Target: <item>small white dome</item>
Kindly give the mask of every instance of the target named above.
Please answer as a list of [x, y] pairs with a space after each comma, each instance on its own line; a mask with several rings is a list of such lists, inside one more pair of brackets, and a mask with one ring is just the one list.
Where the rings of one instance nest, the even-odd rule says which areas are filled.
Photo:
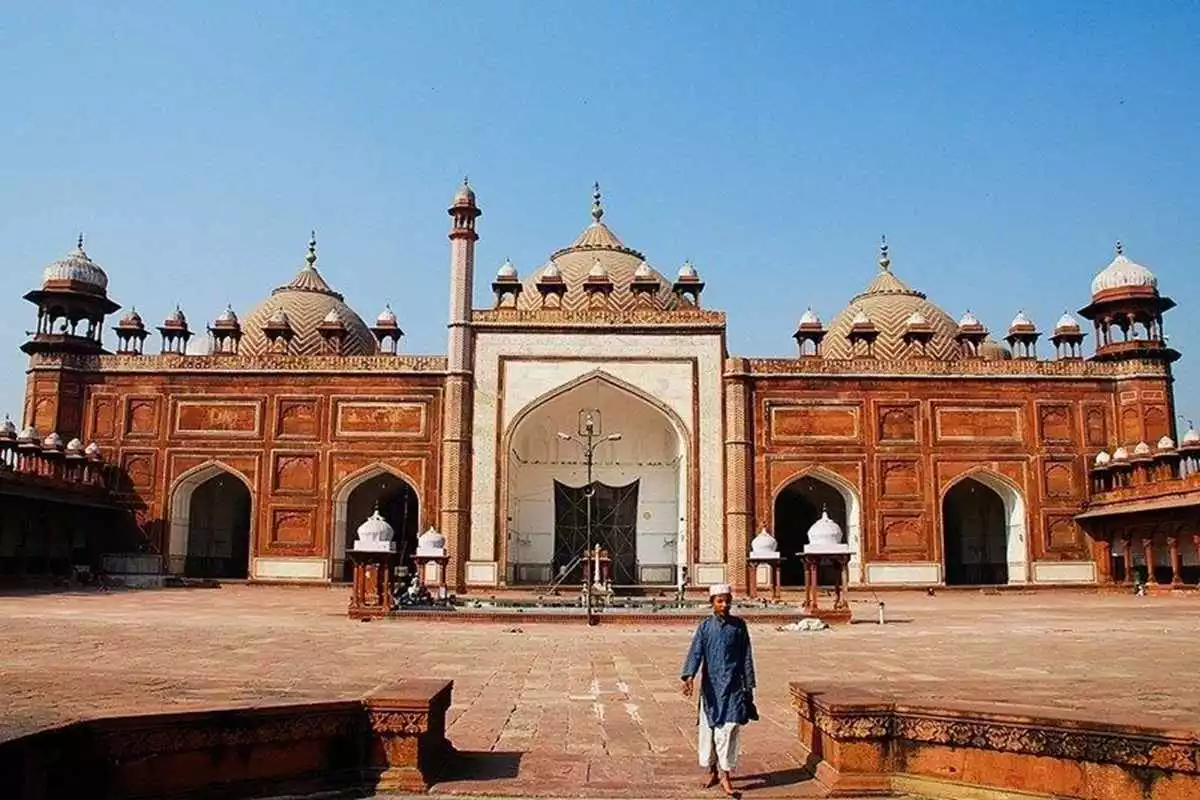
[[1080, 326], [1077, 320], [1070, 313], [1065, 311], [1055, 324], [1055, 332], [1070, 331], [1075, 332], [1080, 330]]
[[552, 259], [545, 267], [542, 271], [540, 277], [544, 279], [556, 279], [561, 278], [561, 271], [557, 264]]
[[285, 310], [280, 308], [273, 313], [269, 319], [269, 323], [275, 326], [291, 327], [290, 320]]
[[506, 258], [497, 271], [497, 278], [518, 278], [518, 273], [516, 268], [510, 260]]
[[593, 278], [604, 279], [608, 278], [608, 271], [604, 264], [598, 259], [596, 259], [588, 272], [588, 277]]
[[643, 260], [634, 271], [633, 275], [635, 279], [644, 280], [644, 279], [653, 278], [653, 272], [649, 264]]
[[0, 425], [0, 439], [8, 440], [12, 440], [16, 438], [16, 426], [6, 414], [4, 421]]
[[679, 278], [687, 279], [698, 278], [698, 273], [694, 265], [688, 259], [681, 267], [678, 273]]
[[391, 309], [390, 304], [386, 304], [384, 310], [380, 312], [376, 320], [376, 325], [382, 327], [394, 325], [398, 322], [396, 315]]
[[1190, 427], [1185, 433], [1182, 439], [1182, 443], [1186, 445], [1200, 444], [1200, 433], [1194, 428]]
[[121, 317], [118, 324], [122, 327], [127, 327], [144, 328], [144, 323], [142, 318], [135, 308], [131, 307], [130, 311], [125, 315]]
[[89, 258], [83, 248], [82, 234], [78, 240], [76, 248], [63, 258], [54, 262], [45, 268], [43, 275], [43, 283], [51, 281], [71, 281], [85, 285], [102, 293], [106, 290], [108, 283], [107, 275], [101, 267]]
[[870, 318], [863, 309], [859, 308], [852, 320], [852, 326], [867, 325], [871, 325], [872, 323]]
[[62, 449], [64, 445], [62, 437], [56, 432], [52, 432], [42, 441], [42, 446], [47, 449]]
[[344, 321], [341, 315], [336, 308], [330, 308], [330, 309], [323, 319], [323, 323], [332, 324], [344, 324]]
[[22, 430], [18, 437], [19, 441], [30, 442], [34, 442], [39, 439], [40, 435], [36, 428], [32, 425], [29, 425], [22, 429]]
[[969, 310], [967, 310], [958, 321], [959, 328], [962, 328], [980, 326], [981, 323], [977, 317]]
[[230, 304], [217, 318], [215, 321], [225, 323], [238, 323], [238, 317]]
[[177, 305], [174, 311], [166, 317], [166, 322], [172, 324], [186, 327], [187, 323], [186, 316], [179, 305]]
[[84, 446], [79, 438], [73, 438], [67, 443], [66, 447], [67, 453], [82, 453]]
[[808, 540], [810, 546], [819, 547], [842, 544], [843, 539], [843, 532], [840, 526], [829, 517], [826, 511], [823, 511], [821, 517], [808, 529]]
[[1107, 452], [1102, 450], [1095, 457], [1094, 462], [1096, 466], [1107, 466], [1111, 461], [1111, 457]]
[[1031, 319], [1027, 316], [1023, 310], [1020, 309], [1010, 324], [1010, 330], [1015, 329], [1026, 329], [1033, 328], [1034, 324]]
[[354, 546], [354, 550], [378, 552], [395, 552], [394, 529], [376, 509], [357, 529], [357, 536]]
[[430, 527], [427, 531], [423, 533], [418, 537], [417, 544], [417, 550], [419, 554], [444, 554], [445, 542], [446, 544], [445, 536], [433, 527]]
[[777, 556], [779, 552], [777, 539], [766, 530], [765, 526], [754, 538], [751, 543], [751, 555]]
[[91, 458], [99, 458], [101, 452], [99, 446], [94, 442], [90, 442], [87, 446], [84, 451], [87, 456]]
[[1157, 443], [1157, 449], [1161, 451], [1173, 451], [1175, 448], [1175, 442], [1168, 436], [1165, 435], [1159, 439]]
[[923, 326], [928, 324], [926, 317], [919, 311], [913, 311], [906, 320], [906, 325], [910, 327]]
[[1091, 284], [1091, 291], [1093, 296], [1107, 290], [1131, 287], [1157, 289], [1157, 280], [1154, 274], [1148, 268], [1129, 259], [1124, 255], [1122, 246], [1119, 241], [1116, 246], [1117, 250], [1116, 256], [1108, 266], [1095, 276]]
[[1149, 455], [1151, 452], [1151, 448], [1145, 441], [1141, 441], [1135, 446], [1134, 451], [1135, 456]]
[[1129, 454], [1127, 450], [1124, 446], [1119, 446], [1114, 452], [1112, 456], [1112, 461], [1123, 461], [1128, 460]]
[[808, 325], [810, 326], [815, 325], [820, 326], [822, 322], [819, 316], [809, 307], [801, 316], [799, 322], [800, 326]]

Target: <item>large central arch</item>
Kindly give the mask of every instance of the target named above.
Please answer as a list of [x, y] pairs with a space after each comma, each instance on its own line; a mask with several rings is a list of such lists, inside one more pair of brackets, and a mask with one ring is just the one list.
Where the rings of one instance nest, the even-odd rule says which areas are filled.
[[[214, 459], [189, 469], [176, 480], [170, 495], [170, 529], [168, 555], [168, 569], [173, 574], [203, 577], [248, 577], [253, 540], [254, 494], [252, 486], [246, 475]], [[193, 541], [193, 528], [198, 525], [204, 529], [197, 534], [205, 536], [205, 541]], [[217, 486], [226, 481], [236, 482], [237, 486]], [[221, 574], [209, 575], [214, 568]], [[204, 508], [196, 509], [198, 499]]]
[[989, 470], [973, 470], [958, 477], [943, 490], [940, 504], [943, 550], [943, 582], [950, 584], [970, 585], [982, 583], [997, 583], [1022, 584], [1028, 582], [1028, 546], [1026, 532], [1026, 509], [1021, 490], [1009, 480]]
[[[619, 432], [621, 440], [604, 442], [595, 448], [592, 478], [597, 491], [592, 500], [594, 540], [612, 549], [615, 584], [675, 584], [678, 566], [687, 564], [689, 502], [688, 436], [681, 420], [662, 403], [607, 373], [597, 370], [536, 399], [515, 416], [504, 437], [500, 549], [508, 583], [546, 584], [570, 570], [564, 579], [572, 582], [579, 576], [571, 564], [586, 546], [582, 537], [587, 479], [584, 451], [580, 444], [581, 411], [596, 411], [600, 438]], [[576, 440], [566, 441], [559, 434], [570, 434]]]
[[792, 564], [791, 573], [795, 573], [799, 561], [792, 551], [801, 552], [807, 540], [808, 515], [815, 521], [826, 504], [830, 517], [842, 527], [846, 543], [850, 546], [849, 579], [851, 584], [862, 583], [862, 504], [857, 488], [843, 476], [823, 467], [812, 467], [790, 476], [779, 484], [772, 499], [772, 530], [777, 538], [782, 556]]
[[411, 553], [420, 530], [422, 506], [419, 493], [409, 477], [379, 461], [345, 477], [335, 490], [333, 500], [333, 524], [331, 534], [331, 575], [334, 581], [351, 579], [349, 563], [346, 558], [346, 551], [352, 547], [358, 527], [378, 504], [381, 513], [393, 527], [398, 548], [408, 547], [406, 553]]

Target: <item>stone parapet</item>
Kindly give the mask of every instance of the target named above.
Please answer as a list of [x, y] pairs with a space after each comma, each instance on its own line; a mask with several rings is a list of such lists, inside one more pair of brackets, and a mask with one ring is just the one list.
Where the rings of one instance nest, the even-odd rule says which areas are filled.
[[1068, 379], [1161, 378], [1169, 376], [1169, 367], [1159, 362], [1147, 360], [1130, 360], [1115, 362], [1100, 362], [1076, 360], [1037, 361], [1024, 359], [1002, 360], [964, 359], [953, 361], [922, 359], [887, 360], [870, 358], [829, 359], [809, 358], [772, 358], [726, 359], [726, 376], [745, 371], [754, 377], [795, 377], [834, 376], [970, 378]]
[[1162, 730], [1067, 716], [1048, 717], [1007, 707], [1001, 712], [974, 705], [918, 705], [906, 703], [900, 694], [791, 683], [792, 703], [797, 712], [800, 749], [815, 777], [832, 796], [856, 796], [875, 793], [908, 792], [931, 798], [998, 798], [1021, 792], [1021, 797], [1074, 798], [1081, 800], [1179, 800], [1200, 796], [1200, 740], [1195, 732]]
[[626, 308], [565, 309], [561, 308], [516, 309], [506, 308], [472, 311], [473, 325], [500, 326], [596, 327], [618, 326], [623, 327], [652, 327], [725, 328], [727, 315], [723, 312], [683, 305], [672, 310], [648, 306], [637, 306]]
[[186, 355], [165, 353], [156, 355], [117, 354], [113, 355], [37, 354], [31, 357], [31, 370], [57, 369], [101, 373], [217, 373], [221, 372], [242, 373], [372, 373], [377, 374], [444, 373], [448, 367], [445, 356], [392, 354], [358, 355], [297, 355], [275, 354], [247, 355], [234, 354]]

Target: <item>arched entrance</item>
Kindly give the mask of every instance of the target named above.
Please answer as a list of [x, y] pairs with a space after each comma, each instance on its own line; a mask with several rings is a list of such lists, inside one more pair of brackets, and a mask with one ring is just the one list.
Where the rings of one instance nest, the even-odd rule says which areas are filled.
[[420, 511], [418, 494], [407, 480], [382, 465], [375, 465], [346, 480], [336, 493], [334, 503], [334, 538], [332, 574], [335, 580], [353, 580], [353, 564], [346, 556], [346, 552], [353, 549], [358, 527], [378, 508], [380, 513], [394, 528], [399, 564], [406, 564], [413, 551], [420, 529]]
[[[612, 580], [618, 586], [675, 584], [678, 565], [687, 562], [687, 440], [681, 422], [659, 404], [612, 376], [597, 372], [540, 399], [516, 417], [505, 439], [507, 447], [504, 550], [508, 583], [547, 584], [561, 577], [567, 586], [578, 582], [582, 572], [577, 562], [590, 541], [609, 551], [612, 561]], [[589, 411], [597, 427], [592, 472], [592, 527], [587, 527], [587, 472], [581, 422]]]
[[989, 473], [979, 472], [961, 478], [944, 493], [942, 501], [944, 580], [947, 585], [995, 585], [1025, 582], [1025, 537], [1024, 504], [1019, 492], [1007, 482]]
[[[810, 474], [792, 480], [776, 496], [774, 504], [774, 533], [781, 553], [780, 579], [782, 586], [802, 586], [805, 582], [803, 559], [799, 556], [808, 542], [807, 530], [820, 518], [823, 511], [847, 533], [849, 529], [847, 503], [842, 491], [827, 482]], [[818, 579], [821, 585], [834, 585], [839, 581], [838, 569], [824, 564], [820, 569]]]
[[169, 568], [172, 573], [193, 577], [232, 579], [243, 579], [248, 577], [252, 535], [253, 501], [249, 480], [235, 470], [219, 462], [211, 461], [191, 469], [179, 478], [171, 495]]

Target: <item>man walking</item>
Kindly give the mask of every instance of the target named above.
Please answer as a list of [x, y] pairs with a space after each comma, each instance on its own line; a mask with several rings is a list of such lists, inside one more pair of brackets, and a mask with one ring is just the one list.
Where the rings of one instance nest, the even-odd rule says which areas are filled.
[[710, 598], [713, 614], [700, 624], [694, 636], [681, 673], [683, 696], [689, 698], [693, 696], [695, 675], [703, 668], [700, 690], [699, 727], [699, 764], [709, 772], [704, 788], [711, 788], [719, 782], [726, 795], [736, 796], [730, 778], [738, 759], [740, 726], [757, 717], [753, 699], [755, 677], [749, 632], [743, 620], [731, 615], [732, 589], [727, 583], [710, 586]]

